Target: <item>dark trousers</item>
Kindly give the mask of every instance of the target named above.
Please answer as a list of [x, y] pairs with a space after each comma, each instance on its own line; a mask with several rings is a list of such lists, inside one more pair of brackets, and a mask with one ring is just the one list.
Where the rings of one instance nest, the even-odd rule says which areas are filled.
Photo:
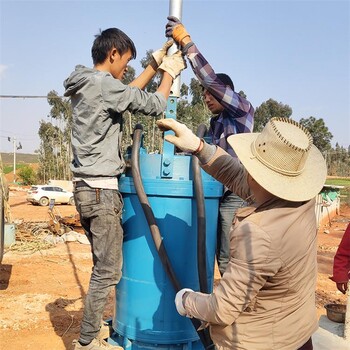
[[122, 259], [122, 251], [123, 231], [121, 221], [123, 203], [121, 195], [118, 190], [102, 189], [94, 189], [87, 186], [80, 186], [75, 188], [74, 195], [76, 207], [80, 215], [80, 221], [91, 244], [93, 263], [93, 269], [90, 280], [89, 287], [86, 297], [79, 341], [86, 344], [92, 341], [96, 337], [99, 332], [104, 309], [111, 287], [115, 286], [119, 281], [121, 277]]
[[296, 350], [313, 350], [313, 348], [312, 339], [310, 338], [303, 346]]
[[233, 220], [234, 220], [237, 209], [242, 207], [244, 202], [242, 199], [233, 193], [228, 191], [221, 199], [219, 205], [218, 229], [217, 232], [217, 246], [216, 253], [218, 265], [221, 277], [226, 269], [226, 268], [230, 258], [230, 232]]

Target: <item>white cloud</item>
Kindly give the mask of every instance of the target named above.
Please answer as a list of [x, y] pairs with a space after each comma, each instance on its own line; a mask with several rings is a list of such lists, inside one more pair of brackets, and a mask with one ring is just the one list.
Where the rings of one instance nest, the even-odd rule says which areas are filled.
[[1, 64], [0, 65], [0, 79], [3, 77], [4, 73], [8, 68], [8, 66]]

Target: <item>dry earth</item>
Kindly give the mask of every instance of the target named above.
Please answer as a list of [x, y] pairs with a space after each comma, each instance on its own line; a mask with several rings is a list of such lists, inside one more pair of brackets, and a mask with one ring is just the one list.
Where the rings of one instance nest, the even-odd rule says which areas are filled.
[[[92, 265], [89, 245], [81, 244], [77, 242], [60, 243], [52, 248], [48, 249], [32, 241], [28, 241], [28, 237], [34, 237], [30, 234], [37, 223], [49, 222], [48, 208], [30, 205], [25, 199], [25, 192], [12, 190], [10, 194], [10, 203], [12, 219], [21, 223], [16, 230], [21, 232], [16, 239], [22, 239], [22, 244], [17, 244], [11, 249], [6, 250], [0, 269], [0, 348], [10, 350], [24, 349], [39, 350], [43, 349], [58, 350], [70, 350], [72, 341], [79, 333], [79, 326], [82, 315], [83, 301], [86, 293]], [[317, 304], [319, 316], [325, 313], [324, 304], [331, 302], [346, 303], [346, 297], [336, 290], [335, 285], [329, 278], [332, 273], [333, 257], [346, 227], [350, 219], [350, 207], [342, 206], [339, 215], [333, 219], [330, 226], [321, 227], [319, 231], [319, 252], [318, 256], [319, 266], [317, 297]], [[76, 214], [74, 207], [66, 205], [55, 206], [60, 215], [64, 217]], [[105, 311], [105, 318], [112, 317], [114, 297], [111, 293], [109, 304]]]

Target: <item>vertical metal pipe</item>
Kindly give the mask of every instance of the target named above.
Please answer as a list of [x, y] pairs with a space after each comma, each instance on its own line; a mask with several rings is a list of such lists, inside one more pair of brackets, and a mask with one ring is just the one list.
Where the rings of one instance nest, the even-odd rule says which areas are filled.
[[[170, 0], [169, 3], [169, 16], [173, 16], [177, 17], [181, 22], [182, 18], [182, 0]], [[171, 95], [176, 97], [180, 97], [180, 89], [181, 81], [180, 74], [174, 81], [171, 90]], [[168, 55], [170, 55], [174, 53], [178, 50], [177, 44], [173, 44], [168, 51]]]

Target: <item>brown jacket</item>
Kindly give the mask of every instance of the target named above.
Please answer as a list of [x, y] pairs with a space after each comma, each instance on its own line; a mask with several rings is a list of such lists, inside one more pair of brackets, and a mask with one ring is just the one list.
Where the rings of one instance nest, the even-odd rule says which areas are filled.
[[[253, 205], [241, 209], [236, 214], [236, 220], [231, 231], [230, 246], [230, 261], [222, 278], [212, 294], [189, 293], [184, 300], [184, 306], [189, 315], [209, 322], [211, 335], [217, 349], [264, 350], [296, 350], [306, 342], [318, 327], [315, 303], [315, 289], [317, 274], [317, 232], [314, 200], [303, 203], [289, 202], [277, 197], [259, 206]], [[237, 161], [218, 148], [214, 156], [203, 168], [243, 198], [247, 198], [249, 191], [246, 180], [246, 173]]]

